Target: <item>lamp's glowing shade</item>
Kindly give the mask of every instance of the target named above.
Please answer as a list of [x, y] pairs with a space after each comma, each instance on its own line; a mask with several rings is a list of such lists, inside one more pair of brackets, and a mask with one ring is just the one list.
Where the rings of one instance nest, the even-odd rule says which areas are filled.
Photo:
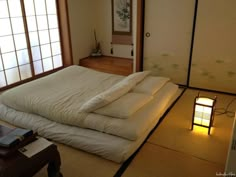
[[197, 105], [196, 103], [195, 107], [194, 122], [194, 123], [199, 124], [206, 126], [209, 126], [212, 112], [212, 108], [210, 107], [206, 107], [201, 105]]
[[209, 98], [205, 97], [199, 97], [199, 94], [195, 99], [194, 105], [194, 109], [192, 121], [192, 130], [194, 125], [205, 127], [209, 129], [208, 134], [210, 134], [210, 129], [213, 123], [213, 115], [214, 109], [213, 111], [216, 102], [216, 98], [214, 99]]
[[199, 97], [196, 99], [196, 103], [210, 106], [213, 106], [214, 100], [214, 99], [207, 98], [203, 97]]

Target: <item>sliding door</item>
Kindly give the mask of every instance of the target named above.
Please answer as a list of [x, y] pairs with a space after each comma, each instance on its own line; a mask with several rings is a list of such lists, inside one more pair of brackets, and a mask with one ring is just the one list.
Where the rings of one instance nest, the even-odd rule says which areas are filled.
[[48, 71], [50, 71], [63, 66], [62, 57], [57, 11], [57, 5], [55, 0], [0, 0], [0, 88], [28, 79]]
[[199, 0], [198, 5], [195, 36], [191, 69], [190, 82], [190, 86], [195, 87], [213, 90], [228, 92], [232, 93], [236, 93], [236, 0]]
[[144, 41], [144, 57], [143, 66], [144, 70], [151, 70], [153, 75], [169, 77], [176, 83], [186, 85], [187, 83], [188, 69], [192, 32], [193, 20], [195, 4], [195, 0], [145, 0], [145, 19], [144, 34], [145, 32]]

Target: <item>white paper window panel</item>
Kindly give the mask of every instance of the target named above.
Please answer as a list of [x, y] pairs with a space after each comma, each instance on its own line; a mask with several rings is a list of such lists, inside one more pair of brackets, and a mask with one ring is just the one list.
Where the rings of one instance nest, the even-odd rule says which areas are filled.
[[57, 68], [63, 66], [62, 59], [61, 55], [55, 55], [57, 56], [53, 56], [53, 62], [54, 68]]
[[58, 26], [57, 15], [48, 15], [49, 27], [50, 29], [57, 28], [58, 28]]
[[33, 66], [34, 64], [34, 70], [36, 75], [43, 73], [43, 71], [42, 60], [37, 60], [39, 61], [34, 61]]
[[19, 65], [23, 65], [29, 63], [29, 59], [28, 50], [26, 49], [22, 50], [17, 51], [17, 57]]
[[50, 44], [46, 44], [48, 45], [42, 45], [41, 48], [42, 56], [43, 60], [44, 58], [51, 57], [52, 53], [51, 55], [51, 48]]
[[27, 22], [28, 30], [29, 32], [36, 31], [37, 30], [37, 26], [36, 17], [34, 16], [31, 16], [27, 17]]
[[51, 57], [49, 58], [43, 59], [43, 65], [44, 71], [48, 71], [53, 69], [53, 67], [52, 58]]
[[5, 75], [3, 71], [0, 71], [0, 87], [2, 87], [6, 86], [6, 82]]
[[18, 17], [22, 16], [22, 12], [21, 7], [20, 0], [8, 0], [8, 3], [10, 12], [10, 16], [13, 17]]
[[5, 0], [1, 0], [0, 3], [0, 18], [4, 18], [9, 17], [8, 6], [7, 5], [7, 1]]
[[57, 55], [61, 54], [61, 50], [60, 43], [58, 42], [54, 43], [51, 44], [52, 48], [52, 55]]
[[[0, 28], [0, 44], [2, 56], [1, 54], [0, 58], [1, 86], [7, 85], [32, 77], [26, 41], [25, 31], [23, 21], [20, 0], [8, 0], [9, 7], [6, 0], [0, 0], [0, 26], [4, 26], [4, 28]], [[33, 56], [33, 63], [36, 74], [40, 74], [44, 71], [48, 71], [58, 67], [62, 67], [62, 62], [58, 24], [58, 20], [56, 15], [57, 11], [56, 6], [56, 0], [24, 0], [28, 28], [31, 47], [31, 51]], [[3, 70], [3, 69], [5, 69], [5, 75]], [[35, 7], [37, 8], [35, 13]], [[47, 16], [46, 14], [51, 14]]]
[[2, 54], [3, 62], [5, 70], [6, 69], [12, 68], [17, 66], [18, 64], [17, 65], [17, 60], [15, 52], [12, 52], [8, 53]]
[[14, 39], [16, 48], [16, 50], [25, 49], [27, 48], [26, 38], [25, 34], [16, 34], [18, 35], [14, 35]]
[[49, 31], [47, 30], [42, 30], [44, 31], [39, 31], [40, 44], [42, 45], [43, 44], [48, 44], [50, 42], [49, 39]]
[[36, 47], [32, 47], [31, 49], [33, 60], [34, 61], [41, 59], [41, 51], [39, 46], [34, 46]]
[[49, 14], [56, 14], [57, 13], [56, 10], [56, 4], [55, 0], [46, 0], [47, 8], [48, 15]]
[[15, 48], [13, 40], [13, 36], [3, 36], [5, 37], [0, 37], [0, 43], [1, 53], [3, 53], [10, 52], [15, 50]]
[[24, 33], [25, 33], [24, 25], [23, 20], [23, 18], [21, 17], [14, 17], [16, 18], [11, 18], [12, 27], [13, 31], [13, 34]]
[[23, 65], [19, 67], [20, 71], [21, 79], [22, 80], [32, 77], [31, 68], [29, 64], [25, 65]]
[[44, 30], [48, 29], [48, 27], [47, 16], [45, 15], [41, 15], [36, 17], [37, 18], [38, 30]]
[[59, 29], [51, 29], [50, 32], [50, 36], [51, 42], [56, 42], [60, 41], [59, 34]]
[[35, 6], [36, 8], [37, 6], [36, 11], [36, 15], [42, 15], [46, 14], [45, 1], [46, 0], [34, 0]]
[[5, 18], [7, 19], [4, 18], [2, 19], [0, 19], [0, 28], [1, 26], [0, 31], [0, 36], [2, 36], [11, 35], [12, 33], [10, 21], [10, 18]]
[[0, 53], [0, 71], [2, 71], [4, 69], [2, 61], [2, 57]]
[[34, 1], [32, 0], [24, 0], [25, 9], [27, 17], [28, 16], [36, 15], [35, 14], [35, 10], [33, 9], [35, 9], [34, 5]]
[[10, 84], [12, 84], [16, 82], [20, 81], [19, 71], [18, 68], [10, 68], [12, 69], [5, 70], [6, 78], [7, 78], [7, 82], [8, 86]]
[[29, 32], [30, 44], [32, 46], [38, 46], [39, 45], [38, 32]]

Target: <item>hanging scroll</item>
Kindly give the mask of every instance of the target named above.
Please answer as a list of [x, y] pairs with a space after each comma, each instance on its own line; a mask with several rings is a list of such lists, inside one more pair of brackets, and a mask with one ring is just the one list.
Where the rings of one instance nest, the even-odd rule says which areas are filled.
[[133, 43], [132, 40], [132, 0], [112, 0], [112, 43], [115, 44], [122, 44], [129, 45]]

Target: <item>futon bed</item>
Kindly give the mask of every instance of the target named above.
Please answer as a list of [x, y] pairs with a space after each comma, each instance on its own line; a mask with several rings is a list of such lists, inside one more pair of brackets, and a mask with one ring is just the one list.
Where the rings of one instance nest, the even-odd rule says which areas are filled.
[[110, 160], [120, 163], [124, 162], [128, 158], [135, 152], [158, 122], [161, 117], [170, 106], [178, 97], [182, 91], [177, 85], [171, 82], [169, 78], [151, 76], [149, 71], [137, 72], [126, 77], [112, 74], [104, 73], [79, 66], [74, 65], [47, 76], [11, 89], [2, 93], [0, 97], [0, 118], [8, 123], [36, 131], [39, 135], [103, 157]]

